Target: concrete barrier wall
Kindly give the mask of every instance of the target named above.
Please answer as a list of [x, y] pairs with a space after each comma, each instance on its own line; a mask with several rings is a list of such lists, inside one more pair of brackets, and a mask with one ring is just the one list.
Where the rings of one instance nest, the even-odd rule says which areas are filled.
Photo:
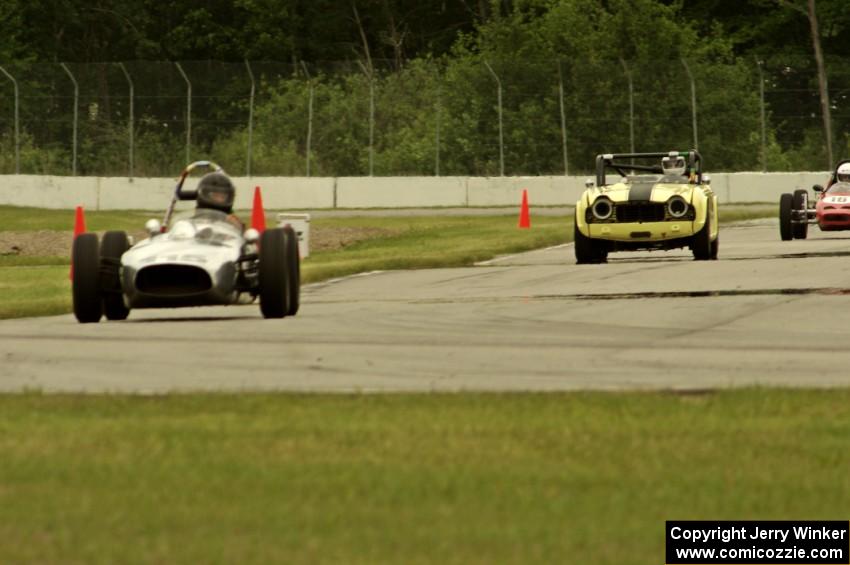
[[337, 179], [337, 208], [400, 207], [467, 206], [467, 177], [343, 177]]
[[792, 192], [796, 189], [803, 188], [810, 190], [813, 184], [827, 185], [830, 173], [826, 172], [765, 173], [729, 173], [712, 175], [712, 185], [722, 202], [777, 202], [780, 194], [784, 192]]
[[251, 178], [233, 178], [237, 188], [236, 208], [247, 209], [252, 208], [254, 187], [259, 186], [261, 190], [264, 207], [273, 210], [335, 208], [335, 191], [336, 179], [332, 178], [282, 177], [255, 177]]
[[[247, 209], [251, 208], [254, 186], [262, 187], [264, 206], [270, 210], [315, 209], [325, 208], [511, 206], [519, 204], [522, 190], [527, 188], [531, 205], [574, 205], [582, 193], [586, 176], [543, 176], [539, 177], [360, 177], [326, 178], [270, 177], [234, 178], [237, 189], [236, 208]], [[46, 208], [67, 209], [80, 205], [93, 210], [133, 209], [159, 211], [166, 207], [173, 192], [176, 179], [158, 178], [69, 177], [25, 175], [0, 175], [0, 204]], [[781, 193], [827, 183], [828, 172], [767, 173], [745, 173], [718, 173], [712, 175], [712, 185], [722, 203], [776, 202]]]
[[469, 206], [491, 206], [514, 205], [519, 202], [519, 195], [523, 189], [527, 189], [530, 203], [537, 205], [573, 205], [577, 201], [584, 189], [584, 178], [558, 176], [550, 177], [471, 177], [467, 179], [468, 199]]

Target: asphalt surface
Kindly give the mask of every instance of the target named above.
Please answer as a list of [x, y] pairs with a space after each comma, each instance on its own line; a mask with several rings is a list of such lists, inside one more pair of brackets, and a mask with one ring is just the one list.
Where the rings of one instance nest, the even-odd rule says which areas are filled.
[[790, 386], [848, 386], [850, 378], [850, 232], [825, 234], [813, 228], [807, 241], [780, 242], [775, 221], [721, 229], [720, 261], [694, 262], [688, 252], [614, 253], [607, 264], [576, 266], [571, 245], [502, 258], [477, 267], [376, 273], [304, 287], [300, 315], [282, 320], [262, 320], [258, 306], [133, 311], [127, 321], [80, 325], [70, 316], [0, 321], [0, 390], [158, 393], [169, 391], [290, 390], [307, 391], [538, 391], [591, 389], [701, 389], [759, 384]]

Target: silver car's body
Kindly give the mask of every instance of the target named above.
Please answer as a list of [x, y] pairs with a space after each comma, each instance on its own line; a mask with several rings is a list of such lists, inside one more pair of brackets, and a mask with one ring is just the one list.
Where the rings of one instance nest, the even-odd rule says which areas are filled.
[[[210, 161], [198, 161], [187, 166], [181, 174], [163, 221], [149, 220], [145, 227], [150, 237], [132, 246], [130, 237], [123, 231], [106, 231], [101, 240], [96, 233], [80, 233], [75, 237], [72, 248], [72, 296], [74, 315], [80, 323], [98, 323], [103, 316], [112, 321], [126, 320], [132, 309], [182, 307], [244, 303], [259, 299], [260, 311], [265, 319], [278, 319], [297, 314], [300, 302], [300, 263], [297, 235], [291, 225], [275, 228], [244, 229], [240, 221], [229, 214], [235, 190], [219, 166]], [[183, 190], [184, 181], [192, 171], [198, 168], [220, 173], [205, 186], [203, 177], [195, 190]], [[174, 215], [178, 202], [194, 202], [195, 211]], [[219, 200], [209, 194], [211, 183], [220, 183]], [[265, 216], [257, 197], [252, 217]]]
[[155, 234], [132, 247], [121, 256], [121, 284], [126, 303], [131, 309], [233, 304], [238, 300], [239, 294], [255, 286], [250, 279], [256, 276], [256, 266], [245, 257], [246, 243], [241, 230], [228, 220], [226, 214], [213, 210], [200, 210], [196, 213], [174, 220], [167, 232]]

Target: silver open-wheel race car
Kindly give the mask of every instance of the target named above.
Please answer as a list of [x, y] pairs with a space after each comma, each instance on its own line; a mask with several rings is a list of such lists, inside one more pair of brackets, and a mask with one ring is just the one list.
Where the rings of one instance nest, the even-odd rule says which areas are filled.
[[[233, 204], [233, 188], [220, 166], [208, 161], [198, 161], [187, 166], [181, 174], [163, 221], [149, 220], [144, 227], [150, 236], [132, 246], [127, 232], [108, 230], [100, 241], [95, 233], [82, 233], [75, 238], [72, 251], [72, 284], [73, 312], [80, 323], [96, 323], [104, 316], [109, 320], [124, 320], [135, 308], [166, 308], [249, 303], [259, 298], [261, 314], [266, 318], [281, 318], [295, 315], [299, 307], [300, 281], [300, 261], [297, 236], [291, 226], [267, 229], [261, 234], [253, 228], [245, 230], [229, 213]], [[199, 182], [195, 190], [184, 190], [185, 179], [195, 170], [210, 170]], [[175, 214], [177, 201], [194, 201], [198, 204], [195, 211]], [[229, 196], [220, 196], [216, 183], [229, 185]]]

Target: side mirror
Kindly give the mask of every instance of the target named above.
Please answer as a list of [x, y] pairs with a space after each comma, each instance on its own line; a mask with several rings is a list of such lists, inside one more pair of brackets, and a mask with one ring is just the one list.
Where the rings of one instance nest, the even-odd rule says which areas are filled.
[[821, 185], [817, 184], [812, 187], [815, 192], [824, 192], [824, 187]]
[[706, 185], [710, 185], [711, 183], [711, 177], [709, 174], [706, 174], [702, 175], [702, 183]]
[[589, 178], [585, 180], [585, 187], [588, 188], [593, 188], [595, 185], [595, 181], [592, 179]]
[[161, 224], [158, 220], [154, 219], [149, 219], [145, 225], [145, 229], [151, 237], [152, 237], [161, 233], [161, 228], [162, 228]]

